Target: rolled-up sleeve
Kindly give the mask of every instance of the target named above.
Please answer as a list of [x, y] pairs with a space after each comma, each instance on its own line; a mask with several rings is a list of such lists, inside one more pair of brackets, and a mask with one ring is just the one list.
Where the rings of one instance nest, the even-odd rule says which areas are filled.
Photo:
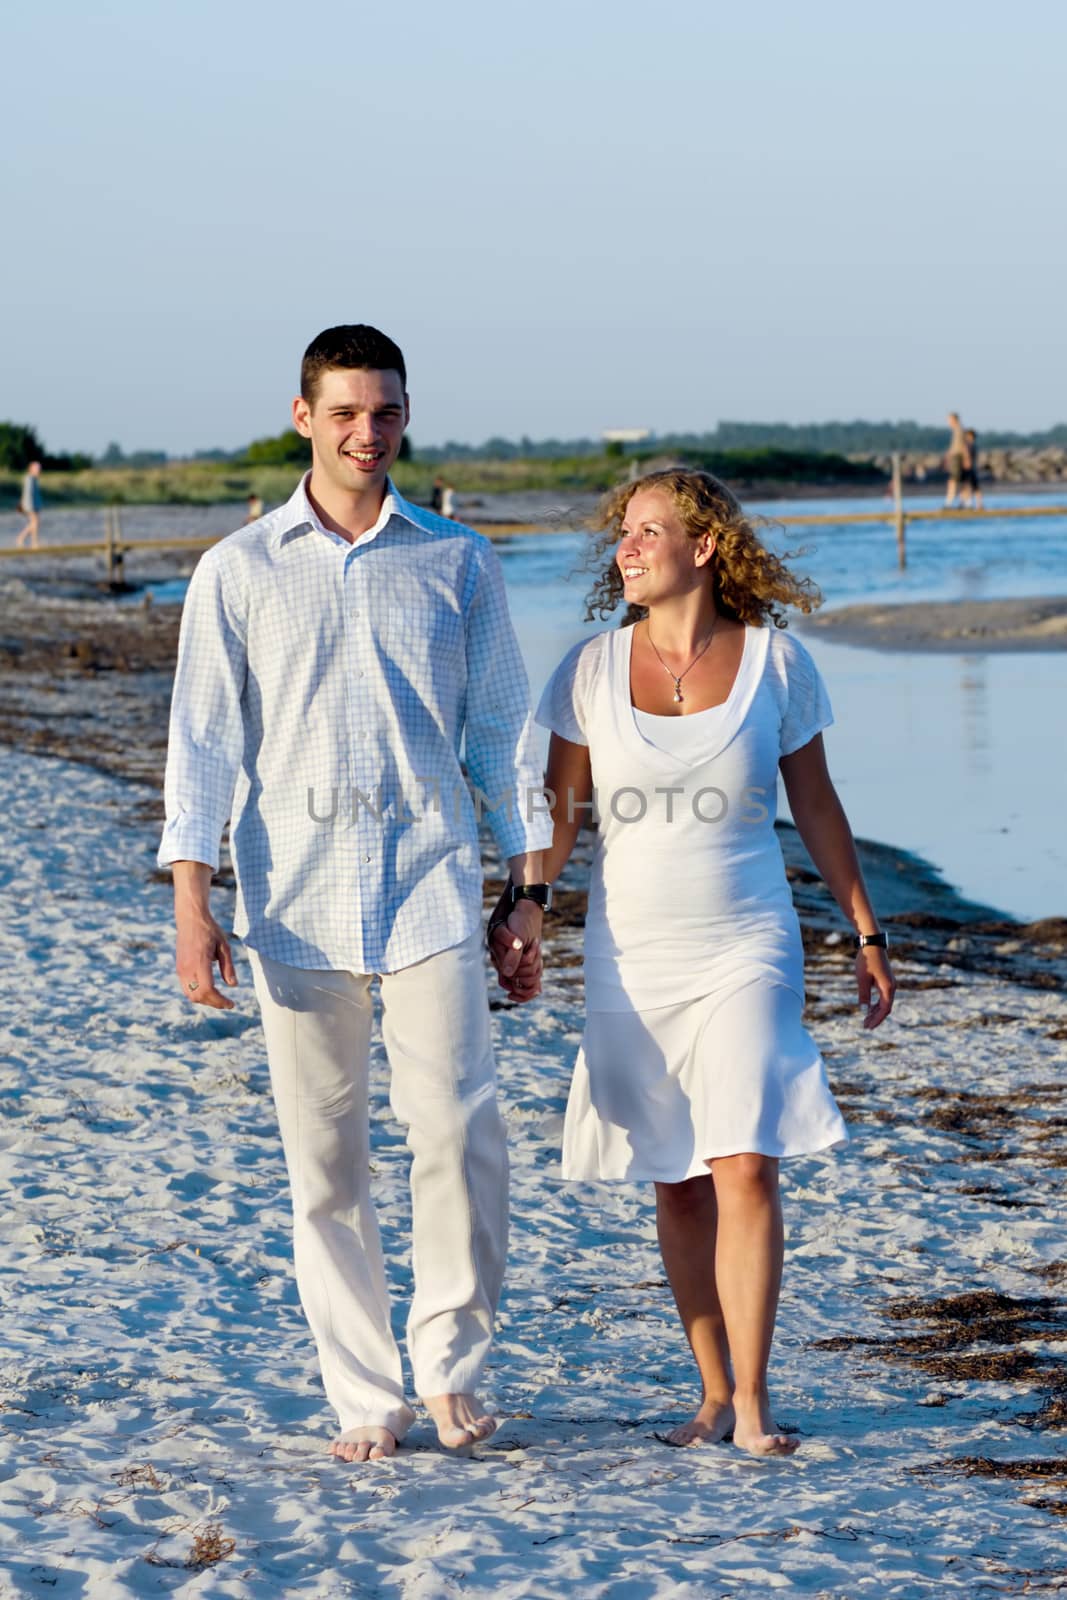
[[199, 861], [217, 869], [222, 831], [229, 817], [244, 746], [242, 700], [247, 672], [246, 631], [217, 550], [210, 550], [201, 559], [192, 577], [184, 606], [172, 702], [164, 789], [166, 821], [158, 856], [160, 867], [181, 860]]
[[528, 681], [507, 606], [503, 576], [496, 553], [487, 544], [479, 549], [480, 571], [467, 616], [466, 758], [469, 775], [486, 808], [493, 834], [504, 858], [550, 847], [552, 839], [552, 822], [545, 803], [543, 780], [529, 704]]

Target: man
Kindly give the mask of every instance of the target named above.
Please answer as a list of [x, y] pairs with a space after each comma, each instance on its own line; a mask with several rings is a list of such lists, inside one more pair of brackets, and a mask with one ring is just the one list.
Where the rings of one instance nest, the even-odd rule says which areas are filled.
[[964, 429], [958, 413], [951, 410], [947, 415], [947, 421], [950, 431], [950, 441], [945, 457], [947, 480], [944, 507], [948, 509], [955, 508], [957, 501], [961, 482], [968, 463], [968, 452]]
[[525, 676], [509, 619], [498, 560], [486, 539], [402, 500], [388, 479], [410, 416], [404, 359], [394, 342], [367, 325], [326, 329], [305, 352], [293, 425], [312, 445], [312, 468], [287, 504], [214, 546], [197, 565], [183, 615], [166, 776], [167, 819], [159, 859], [174, 868], [178, 979], [194, 1003], [230, 1008], [214, 982], [237, 983], [229, 945], [209, 909], [209, 885], [226, 816], [239, 888], [234, 930], [249, 947], [293, 1199], [296, 1280], [341, 1430], [330, 1451], [348, 1462], [391, 1456], [412, 1422], [390, 1319], [381, 1246], [370, 1198], [367, 1080], [372, 975], [379, 974], [393, 1108], [407, 1129], [411, 1158], [414, 1292], [407, 1333], [416, 1387], [446, 1448], [464, 1449], [496, 1427], [476, 1395], [501, 1286], [507, 1235], [507, 1158], [497, 1103], [480, 930], [482, 880], [474, 806], [458, 765], [462, 738], [470, 777], [490, 802], [492, 827], [516, 888], [492, 937], [503, 984], [517, 1001], [539, 992], [542, 850], [551, 840], [532, 738]]
[[19, 509], [28, 519], [16, 538], [16, 547], [21, 548], [28, 541], [31, 549], [37, 549], [39, 544], [40, 513], [42, 505], [42, 498], [40, 485], [41, 463], [37, 460], [30, 462], [23, 481]]

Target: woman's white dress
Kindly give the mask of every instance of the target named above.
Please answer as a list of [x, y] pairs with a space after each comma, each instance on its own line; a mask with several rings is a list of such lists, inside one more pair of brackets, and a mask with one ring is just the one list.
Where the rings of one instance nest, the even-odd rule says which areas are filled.
[[633, 627], [609, 629], [577, 645], [561, 662], [542, 696], [537, 719], [562, 737], [589, 746], [598, 826], [585, 931], [586, 1026], [570, 1092], [564, 1134], [564, 1178], [680, 1181], [707, 1172], [706, 1160], [747, 1151], [783, 1158], [811, 1153], [848, 1139], [818, 1051], [802, 1023], [804, 949], [774, 825], [779, 757], [799, 749], [833, 720], [826, 690], [808, 651], [791, 635], [770, 627], [746, 627], [740, 667], [727, 702], [708, 711], [677, 718], [652, 716], [634, 709], [629, 689]]

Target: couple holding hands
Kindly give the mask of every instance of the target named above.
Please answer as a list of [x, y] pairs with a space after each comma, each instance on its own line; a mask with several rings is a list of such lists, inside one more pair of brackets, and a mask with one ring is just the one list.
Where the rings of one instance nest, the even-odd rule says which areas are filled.
[[[827, 771], [820, 731], [832, 720], [826, 692], [809, 654], [783, 627], [785, 606], [811, 611], [818, 595], [764, 546], [729, 490], [705, 472], [663, 470], [626, 485], [604, 503], [590, 616], [627, 608], [623, 622], [577, 644], [554, 671], [536, 715], [552, 733], [547, 776], [537, 757], [526, 684], [495, 552], [475, 531], [405, 502], [388, 479], [410, 416], [404, 357], [392, 339], [363, 324], [324, 331], [304, 355], [293, 426], [312, 443], [312, 467], [286, 505], [224, 539], [201, 558], [186, 597], [172, 707], [161, 862], [173, 869], [179, 982], [191, 1002], [227, 1009], [236, 976], [228, 940], [209, 909], [210, 885], [226, 820], [238, 883], [234, 928], [250, 956], [292, 1193], [296, 1280], [339, 1428], [330, 1452], [358, 1463], [393, 1455], [411, 1424], [371, 1195], [367, 1080], [376, 975], [393, 1105], [411, 1152], [413, 1294], [406, 1332], [415, 1388], [446, 1450], [468, 1450], [497, 1425], [477, 1394], [503, 1281], [508, 1229], [508, 1166], [490, 1033], [481, 926], [482, 878], [476, 812], [459, 763], [492, 806], [489, 817], [510, 877], [487, 934], [491, 959], [510, 998], [525, 1003], [540, 992], [542, 917], [585, 817], [598, 822], [585, 934], [586, 1022], [563, 1133], [565, 1180], [652, 1182], [663, 1262], [701, 1379], [700, 1405], [669, 1437], [677, 1445], [727, 1440], [756, 1455], [789, 1455], [796, 1443], [774, 1423], [766, 1382], [784, 1252], [777, 1163], [847, 1139], [818, 1051], [803, 1025], [803, 947], [774, 827], [778, 772], [811, 857], [856, 933], [856, 973], [864, 1027], [875, 1028], [892, 1009], [894, 982], [846, 819]], [[430, 785], [439, 803], [408, 807]]]

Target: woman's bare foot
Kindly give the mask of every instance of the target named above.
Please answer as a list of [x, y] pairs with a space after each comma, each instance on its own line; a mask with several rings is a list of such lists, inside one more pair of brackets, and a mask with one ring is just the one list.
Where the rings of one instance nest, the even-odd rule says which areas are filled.
[[765, 1388], [759, 1395], [749, 1397], [739, 1396], [735, 1391], [734, 1402], [736, 1414], [734, 1429], [734, 1442], [739, 1448], [758, 1456], [789, 1456], [797, 1450], [800, 1441], [791, 1436], [777, 1431], [772, 1417], [768, 1393]]
[[666, 1437], [668, 1443], [678, 1447], [721, 1442], [733, 1431], [735, 1424], [734, 1408], [729, 1400], [704, 1400], [693, 1419], [673, 1429]]
[[424, 1403], [437, 1429], [439, 1441], [443, 1448], [451, 1450], [463, 1450], [490, 1437], [497, 1427], [496, 1419], [489, 1414], [476, 1396], [471, 1394], [446, 1394], [433, 1397], [424, 1397]]
[[398, 1446], [398, 1439], [388, 1428], [369, 1425], [352, 1428], [342, 1432], [329, 1448], [329, 1454], [342, 1461], [361, 1463], [371, 1460], [380, 1460], [393, 1456]]

